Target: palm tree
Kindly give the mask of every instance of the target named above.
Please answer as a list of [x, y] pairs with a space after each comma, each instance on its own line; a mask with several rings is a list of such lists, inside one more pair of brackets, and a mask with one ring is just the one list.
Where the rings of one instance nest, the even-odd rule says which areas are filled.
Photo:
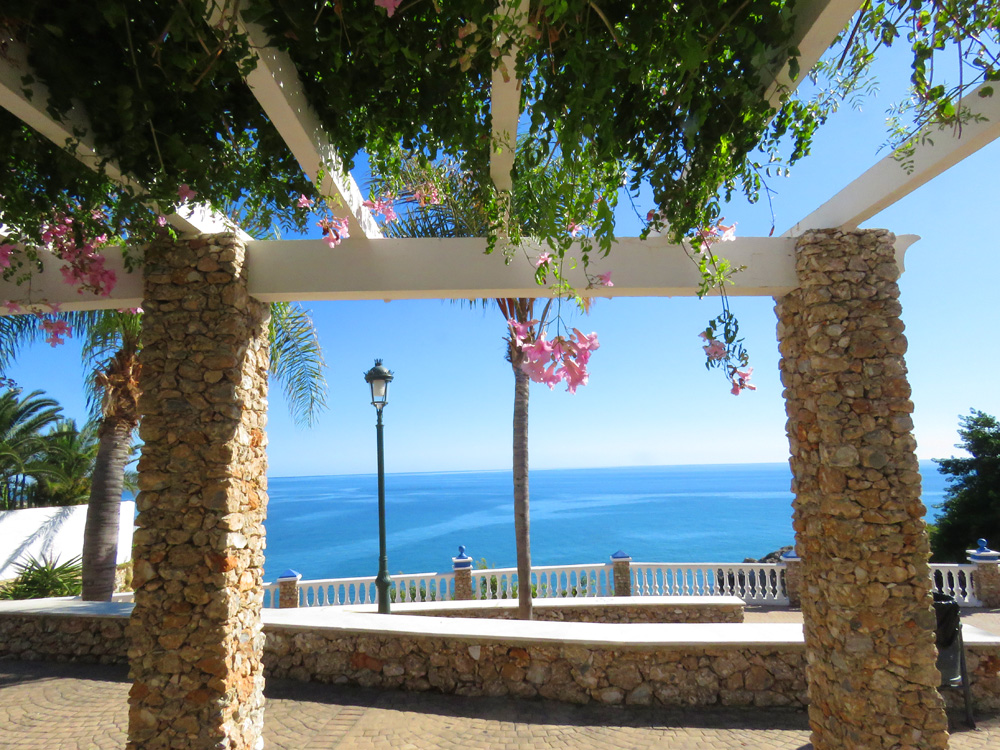
[[89, 499], [94, 465], [96, 461], [99, 444], [97, 425], [89, 421], [82, 429], [78, 429], [74, 420], [66, 419], [57, 423], [52, 431], [46, 434], [43, 462], [46, 471], [37, 478], [29, 499], [32, 507], [47, 507], [86, 504]]
[[[404, 160], [397, 178], [407, 185], [419, 185], [444, 179], [449, 183], [447, 189], [440, 191], [440, 203], [415, 206], [384, 229], [388, 237], [480, 237], [486, 234], [488, 220], [471, 181], [459, 173], [449, 172], [443, 175], [422, 167], [413, 160]], [[514, 381], [512, 459], [514, 524], [518, 580], [518, 618], [529, 620], [533, 618], [531, 575], [528, 425], [530, 378], [522, 368], [523, 356], [508, 328], [506, 358], [513, 370]], [[526, 324], [533, 320], [535, 298], [496, 298], [487, 302], [504, 316], [504, 320]], [[550, 307], [547, 303], [541, 317], [543, 322]], [[377, 180], [374, 187], [379, 190], [383, 185]]]
[[57, 423], [61, 416], [61, 409], [58, 403], [52, 399], [44, 397], [41, 391], [35, 391], [22, 398], [19, 390], [11, 389], [0, 395], [0, 509], [7, 510], [28, 507], [31, 487], [47, 470], [44, 460], [46, 445], [46, 437], [43, 430]]
[[[98, 448], [90, 491], [83, 549], [83, 600], [110, 601], [114, 588], [120, 508], [126, 469], [132, 450], [132, 438], [139, 421], [139, 353], [141, 349], [141, 314], [109, 310], [68, 313], [61, 316], [84, 342], [83, 357], [86, 370], [91, 373], [89, 393], [92, 410], [97, 413]], [[271, 342], [270, 372], [281, 384], [294, 420], [310, 425], [326, 403], [326, 385], [322, 371], [324, 364], [315, 329], [307, 310], [290, 303], [272, 303], [269, 333]], [[0, 320], [0, 370], [15, 357], [20, 346], [36, 340], [42, 335], [39, 325], [25, 325], [23, 321], [7, 317]]]

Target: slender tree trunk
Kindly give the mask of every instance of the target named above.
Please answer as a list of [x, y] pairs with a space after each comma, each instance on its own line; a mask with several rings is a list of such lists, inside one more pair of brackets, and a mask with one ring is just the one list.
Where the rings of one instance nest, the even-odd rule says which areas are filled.
[[513, 471], [514, 511], [518, 582], [518, 615], [520, 619], [529, 620], [533, 618], [532, 602], [529, 509], [529, 472], [528, 431], [529, 377], [520, 367], [514, 366], [515, 381], [513, 427]]
[[90, 601], [110, 601], [114, 590], [119, 528], [120, 507], [123, 489], [125, 468], [128, 459], [131, 440], [132, 426], [127, 420], [105, 417], [99, 430], [99, 447], [94, 469], [86, 521], [82, 561], [82, 599]]

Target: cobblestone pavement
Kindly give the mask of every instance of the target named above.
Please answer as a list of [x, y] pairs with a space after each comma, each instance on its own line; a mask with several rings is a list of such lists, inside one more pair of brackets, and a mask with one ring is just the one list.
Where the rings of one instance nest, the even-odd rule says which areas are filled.
[[[554, 703], [387, 692], [276, 680], [268, 681], [264, 747], [268, 750], [363, 750], [385, 748], [395, 750], [683, 750], [733, 748], [768, 750], [807, 750], [811, 746], [804, 712], [775, 709], [757, 710], [724, 709], [674, 710], [639, 708], [582, 707]], [[0, 748], [6, 750], [121, 750], [126, 740], [128, 684], [125, 667], [43, 663], [0, 662]], [[959, 727], [951, 742], [952, 750], [1000, 749], [1000, 715], [981, 716], [977, 732]], [[960, 713], [952, 717], [960, 724]]]

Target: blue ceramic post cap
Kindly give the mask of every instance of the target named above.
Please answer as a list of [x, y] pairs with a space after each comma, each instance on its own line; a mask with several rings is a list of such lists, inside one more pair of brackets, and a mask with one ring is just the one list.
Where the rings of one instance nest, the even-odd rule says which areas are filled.
[[458, 555], [455, 559], [471, 559], [466, 553], [466, 547], [463, 545], [459, 545], [458, 550]]
[[786, 552], [781, 555], [781, 560], [786, 560], [797, 561], [801, 559], [797, 554], [794, 548]]
[[299, 580], [302, 578], [302, 574], [292, 569], [288, 569], [278, 576], [278, 581], [287, 580]]
[[453, 558], [453, 569], [456, 570], [467, 569], [472, 567], [472, 558], [466, 554], [464, 545], [460, 545], [458, 548], [458, 556]]
[[986, 563], [991, 562], [996, 563], [1000, 563], [1000, 552], [992, 550], [988, 548], [986, 539], [981, 538], [976, 541], [979, 546], [975, 551], [969, 550], [969, 560], [974, 563]]
[[628, 554], [621, 550], [619, 550], [611, 555], [611, 560], [629, 560], [632, 558]]

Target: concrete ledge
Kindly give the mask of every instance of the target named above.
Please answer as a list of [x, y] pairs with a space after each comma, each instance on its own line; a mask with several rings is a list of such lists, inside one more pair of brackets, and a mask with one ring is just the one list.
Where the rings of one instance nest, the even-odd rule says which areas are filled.
[[[745, 605], [742, 599], [732, 596], [649, 596], [635, 597], [538, 598], [534, 600], [534, 617], [536, 621], [564, 621], [606, 623], [664, 623], [695, 622], [700, 623], [743, 622]], [[412, 602], [393, 604], [393, 614], [450, 617], [505, 619], [516, 619], [518, 604], [515, 598], [499, 600], [468, 600], [429, 602]], [[347, 605], [337, 608], [362, 613], [376, 613], [377, 604]]]

